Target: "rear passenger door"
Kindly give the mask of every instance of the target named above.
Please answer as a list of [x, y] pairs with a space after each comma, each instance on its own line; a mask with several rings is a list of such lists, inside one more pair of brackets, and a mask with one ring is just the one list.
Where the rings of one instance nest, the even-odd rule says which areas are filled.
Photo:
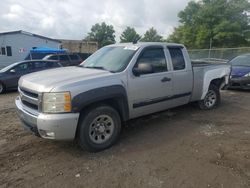
[[129, 79], [128, 85], [129, 89], [130, 108], [132, 113], [130, 115], [132, 118], [148, 114], [162, 110], [168, 108], [170, 103], [170, 99], [172, 95], [172, 77], [173, 77], [172, 73], [168, 71], [168, 64], [166, 60], [164, 47], [159, 46], [154, 47], [148, 47], [143, 50], [139, 56], [135, 65], [134, 68], [138, 67], [139, 64], [151, 64], [153, 68], [153, 72], [145, 74], [138, 76], [132, 74], [132, 75]]
[[183, 47], [173, 46], [174, 47], [169, 46], [168, 49], [169, 54], [168, 56], [172, 65], [171, 70], [172, 68], [171, 72], [173, 73], [173, 96], [175, 105], [177, 106], [185, 104], [189, 102], [192, 93], [193, 81], [193, 73], [191, 63], [189, 59], [185, 59], [186, 56], [184, 54], [188, 55], [187, 54]]
[[71, 64], [70, 60], [68, 56], [69, 55], [60, 55], [59, 58], [60, 63], [64, 66], [70, 66]]

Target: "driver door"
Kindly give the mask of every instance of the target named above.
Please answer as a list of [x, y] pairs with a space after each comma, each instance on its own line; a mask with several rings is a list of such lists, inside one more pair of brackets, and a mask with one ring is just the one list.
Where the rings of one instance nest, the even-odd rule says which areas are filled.
[[9, 70], [7, 74], [6, 85], [7, 85], [11, 88], [16, 88], [18, 85], [18, 81], [20, 77], [24, 75], [29, 73], [32, 68], [30, 63], [28, 62], [24, 63], [22, 63], [18, 65], [17, 65], [10, 70]]
[[153, 72], [139, 75], [139, 76], [132, 75], [129, 79], [128, 85], [129, 89], [130, 108], [132, 113], [129, 116], [133, 118], [144, 115], [163, 110], [170, 106], [170, 99], [173, 93], [173, 84], [172, 80], [173, 76], [172, 73], [168, 72], [168, 67], [164, 49], [162, 46], [155, 46], [157, 47], [152, 47], [144, 49], [139, 56], [136, 63], [134, 68], [138, 67], [139, 64], [149, 64], [152, 66]]

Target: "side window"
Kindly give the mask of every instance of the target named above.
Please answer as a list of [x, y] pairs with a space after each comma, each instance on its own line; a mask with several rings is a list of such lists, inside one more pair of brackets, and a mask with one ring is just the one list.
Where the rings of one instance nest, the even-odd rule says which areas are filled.
[[20, 64], [14, 67], [15, 72], [18, 73], [22, 73], [28, 71], [29, 66], [28, 63], [23, 63], [21, 64]]
[[171, 57], [173, 66], [174, 71], [175, 70], [181, 70], [185, 69], [185, 62], [184, 57], [182, 51], [182, 49], [177, 47], [176, 49], [176, 47], [174, 48], [168, 47]]
[[69, 59], [67, 55], [63, 55], [59, 56], [60, 61], [69, 61]]
[[33, 64], [35, 69], [41, 69], [45, 67], [45, 63], [43, 62], [34, 62], [34, 64]]
[[71, 60], [79, 60], [78, 56], [76, 55], [69, 55]]
[[153, 49], [146, 49], [139, 58], [137, 62], [137, 67], [140, 64], [151, 64], [153, 69], [153, 72], [156, 73], [168, 71], [167, 66], [166, 60], [164, 52], [162, 48], [155, 48]]
[[46, 68], [49, 68], [58, 67], [58, 64], [55, 62], [46, 62]]

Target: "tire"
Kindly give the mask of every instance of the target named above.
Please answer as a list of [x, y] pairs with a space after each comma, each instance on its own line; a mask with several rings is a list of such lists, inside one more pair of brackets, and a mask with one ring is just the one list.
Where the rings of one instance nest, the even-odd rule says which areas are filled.
[[5, 92], [5, 88], [4, 84], [0, 82], [0, 94], [4, 93]]
[[84, 112], [83, 113], [80, 119], [77, 132], [77, 140], [78, 144], [81, 148], [91, 152], [96, 152], [104, 150], [110, 147], [116, 143], [120, 135], [121, 129], [121, 120], [119, 115], [117, 111], [113, 108], [105, 105], [106, 106], [98, 106], [90, 109]]
[[213, 109], [219, 106], [219, 105], [221, 101], [220, 93], [219, 89], [216, 85], [212, 84], [210, 84], [208, 91], [204, 99], [204, 100], [199, 101], [198, 104], [200, 109], [204, 110], [208, 110]]

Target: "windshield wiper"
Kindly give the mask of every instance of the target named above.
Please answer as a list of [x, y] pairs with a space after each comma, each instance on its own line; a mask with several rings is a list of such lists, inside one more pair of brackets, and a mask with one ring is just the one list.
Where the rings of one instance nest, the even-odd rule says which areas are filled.
[[104, 67], [100, 66], [85, 66], [87, 67], [83, 67], [86, 68], [95, 69], [106, 70]]
[[108, 70], [101, 66], [85, 66], [87, 67], [83, 66], [81, 67], [92, 69], [98, 69], [108, 71], [112, 73], [114, 73], [114, 71], [112, 71]]

